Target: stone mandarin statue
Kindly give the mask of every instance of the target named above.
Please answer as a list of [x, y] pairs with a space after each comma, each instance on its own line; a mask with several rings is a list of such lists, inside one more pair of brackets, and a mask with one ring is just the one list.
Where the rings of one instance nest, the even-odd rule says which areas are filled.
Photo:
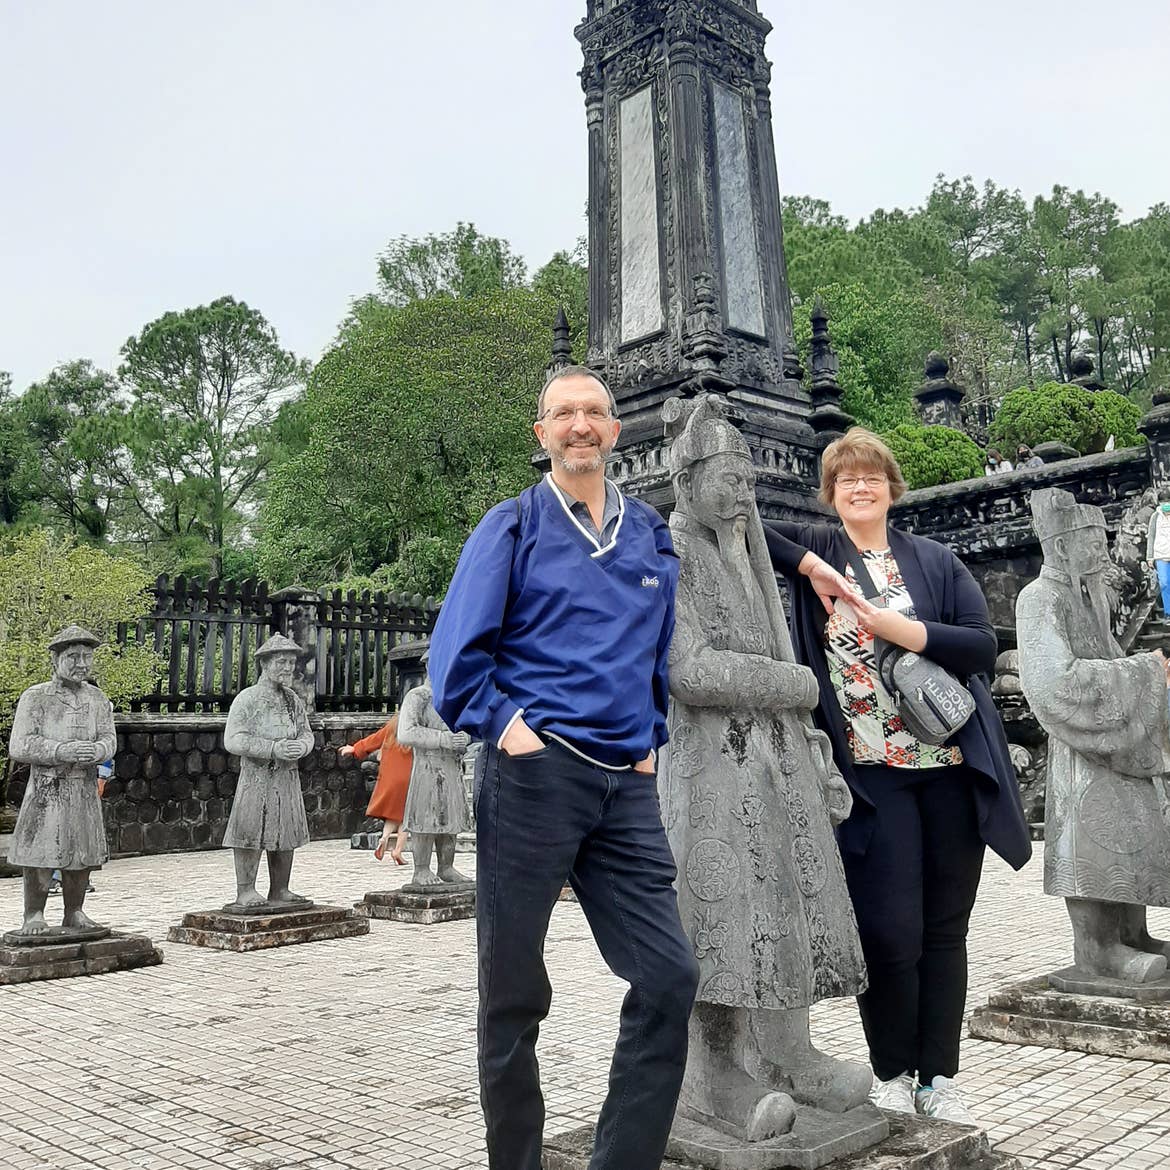
[[1099, 508], [1078, 504], [1069, 492], [1048, 488], [1031, 494], [1032, 519], [1045, 556], [1040, 576], [1022, 590], [1017, 601], [1020, 683], [1031, 708], [1050, 738], [1046, 808], [1044, 891], [1065, 898], [1073, 929], [1075, 966], [1081, 975], [1138, 984], [1160, 979], [1167, 971], [1167, 945], [1150, 937], [1146, 928], [1146, 906], [1170, 906], [1170, 808], [1166, 778], [1170, 763], [1166, 663], [1160, 652], [1124, 656], [1112, 633], [1108, 579], [1110, 564], [1103, 513]]
[[[70, 625], [48, 643], [53, 679], [25, 690], [17, 704], [9, 750], [12, 760], [30, 765], [30, 775], [9, 851], [10, 863], [24, 868], [24, 920], [19, 935], [64, 935], [104, 931], [83, 912], [90, 870], [104, 863], [108, 855], [97, 782], [97, 765], [115, 755], [116, 739], [111, 703], [97, 687], [89, 683], [99, 638], [78, 625]], [[64, 909], [62, 927], [49, 928], [44, 916], [52, 870], [60, 869]]]
[[825, 998], [857, 995], [864, 988], [865, 974], [859, 939], [832, 828], [850, 813], [851, 794], [833, 763], [827, 739], [810, 721], [818, 690], [812, 671], [795, 662], [755, 499], [755, 474], [748, 447], [735, 428], [723, 419], [715, 399], [705, 395], [689, 403], [674, 399], [664, 408], [677, 506], [669, 523], [681, 566], [676, 625], [670, 657], [670, 740], [658, 765], [663, 816], [679, 869], [678, 906], [700, 964], [700, 984], [690, 1030], [690, 1048], [679, 1114], [753, 1142], [790, 1130], [797, 1102], [840, 1113], [866, 1102], [872, 1076], [866, 1067], [824, 1056], [809, 1041], [809, 1006]]
[[[310, 841], [297, 762], [309, 754], [315, 743], [305, 707], [292, 685], [300, 647], [288, 638], [274, 634], [255, 652], [261, 673], [258, 683], [241, 691], [231, 703], [224, 735], [225, 750], [242, 758], [235, 796], [223, 843], [234, 850], [238, 897], [228, 910], [256, 912], [303, 909], [311, 900], [289, 889], [294, 850]], [[255, 889], [261, 852], [267, 851], [270, 886], [267, 900]]]
[[[400, 743], [412, 749], [413, 760], [403, 823], [410, 833], [414, 870], [411, 882], [402, 888], [438, 893], [458, 885], [468, 887], [472, 884], [454, 866], [457, 835], [470, 827], [462, 774], [462, 759], [471, 742], [467, 733], [450, 731], [434, 708], [431, 686], [428, 681], [406, 693], [400, 710], [397, 734]], [[432, 852], [437, 858], [437, 873], [431, 866]]]

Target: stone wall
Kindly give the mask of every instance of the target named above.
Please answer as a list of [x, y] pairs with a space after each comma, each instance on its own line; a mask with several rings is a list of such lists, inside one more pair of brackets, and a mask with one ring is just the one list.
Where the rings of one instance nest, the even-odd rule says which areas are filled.
[[939, 540], [955, 551], [979, 581], [987, 598], [992, 620], [1004, 645], [1014, 645], [1015, 600], [1023, 586], [1038, 575], [1042, 559], [1039, 544], [1032, 529], [1029, 499], [1032, 489], [1058, 487], [1072, 492], [1080, 502], [1101, 506], [1113, 535], [1126, 507], [1152, 484], [1147, 450], [1143, 447], [1068, 459], [1039, 468], [1011, 472], [908, 492], [893, 512], [894, 523], [908, 531]]
[[[116, 716], [118, 743], [114, 776], [107, 784], [102, 804], [110, 851], [115, 855], [187, 851], [221, 846], [239, 773], [239, 760], [223, 749], [223, 731], [227, 716], [137, 714]], [[367, 776], [355, 762], [340, 763], [336, 749], [375, 731], [387, 718], [382, 713], [316, 715], [310, 718], [315, 734], [315, 750], [300, 763], [300, 775], [311, 836], [315, 839], [340, 838], [374, 825], [364, 815], [368, 794]], [[9, 784], [11, 803], [19, 805], [27, 778], [27, 769], [15, 769]]]

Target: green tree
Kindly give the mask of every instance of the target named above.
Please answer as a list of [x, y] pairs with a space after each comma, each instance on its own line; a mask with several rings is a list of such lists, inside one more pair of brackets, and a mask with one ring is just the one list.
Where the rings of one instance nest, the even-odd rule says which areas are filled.
[[[911, 393], [922, 380], [922, 362], [925, 354], [938, 347], [938, 322], [924, 298], [915, 292], [892, 289], [882, 296], [857, 283], [826, 286], [819, 290], [829, 311], [832, 342], [840, 360], [840, 381], [844, 390], [843, 407], [864, 426], [880, 431], [914, 419]], [[794, 315], [797, 346], [807, 355], [812, 330], [805, 312]]]
[[1057, 185], [1049, 198], [1038, 196], [1033, 205], [1034, 246], [1047, 306], [1038, 323], [1037, 332], [1040, 341], [1051, 348], [1053, 374], [1061, 381], [1069, 379], [1072, 358], [1088, 321], [1083, 298], [1087, 284], [1097, 277], [1106, 239], [1118, 226], [1118, 208], [1113, 202], [1099, 195], [1092, 196]]
[[431, 234], [420, 239], [403, 236], [393, 239], [378, 260], [378, 299], [386, 305], [401, 306], [413, 301], [440, 296], [469, 297], [503, 289], [521, 287], [525, 278], [525, 265], [505, 240], [481, 234], [473, 223], [460, 222], [452, 232]]
[[549, 328], [556, 306], [546, 295], [515, 287], [468, 297], [435, 296], [399, 306], [370, 306], [316, 366], [306, 392], [309, 445], [274, 471], [261, 516], [260, 566], [265, 576], [279, 585], [297, 580], [310, 584], [372, 574], [382, 568], [385, 584], [426, 594], [443, 594], [461, 542], [489, 507], [533, 481], [531, 424], [542, 371], [549, 354]]
[[984, 470], [983, 452], [971, 438], [962, 432], [943, 426], [926, 426], [916, 423], [900, 425], [882, 435], [898, 463], [909, 487], [913, 489], [929, 487], [981, 476]]
[[154, 608], [150, 577], [135, 561], [89, 545], [81, 545], [46, 529], [34, 529], [0, 539], [0, 777], [5, 773], [3, 751], [7, 746], [17, 699], [26, 688], [49, 678], [47, 643], [56, 631], [75, 621], [104, 639], [95, 656], [95, 680], [118, 709], [152, 690], [161, 676], [163, 661], [149, 648], [132, 645], [120, 647], [113, 642], [118, 622], [134, 622]]
[[534, 274], [531, 284], [533, 290], [563, 307], [571, 328], [574, 359], [579, 362], [584, 360], [588, 334], [588, 295], [587, 240], [580, 238], [571, 252], [559, 251]]
[[42, 381], [31, 385], [19, 401], [20, 413], [40, 460], [39, 493], [45, 507], [72, 536], [100, 543], [107, 539], [120, 492], [115, 470], [122, 443], [122, 408], [117, 380], [85, 359], [59, 365]]
[[127, 455], [120, 465], [120, 479], [138, 513], [142, 540], [164, 544], [173, 563], [188, 570], [204, 565], [216, 576], [222, 575], [224, 552], [229, 537], [242, 531], [250, 507], [273, 454], [267, 433], [282, 403], [295, 394], [307, 376], [307, 366], [281, 347], [274, 329], [259, 312], [228, 296], [204, 306], [163, 315], [125, 343], [121, 371], [134, 397], [123, 434]]
[[40, 479], [37, 455], [19, 401], [12, 396], [11, 377], [7, 372], [0, 371], [0, 527], [6, 529], [22, 524], [35, 523], [39, 517]]

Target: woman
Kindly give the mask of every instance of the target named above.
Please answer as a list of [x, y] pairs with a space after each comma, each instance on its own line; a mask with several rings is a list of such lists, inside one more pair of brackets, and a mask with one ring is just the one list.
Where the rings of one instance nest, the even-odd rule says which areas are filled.
[[[765, 531], [774, 568], [792, 578], [791, 624], [796, 654], [815, 672], [821, 689], [815, 719], [832, 741], [834, 758], [854, 794], [853, 812], [837, 833], [869, 975], [869, 989], [858, 998], [875, 1079], [873, 1099], [884, 1108], [973, 1123], [955, 1084], [967, 978], [966, 936], [987, 845], [1018, 870], [1030, 857], [1031, 846], [1006, 740], [982, 674], [993, 669], [997, 646], [982, 593], [965, 566], [943, 545], [889, 527], [888, 509], [907, 489], [899, 468], [884, 442], [857, 426], [823, 452], [820, 498], [840, 516], [841, 526], [770, 522]], [[978, 710], [960, 731], [941, 747], [921, 743], [906, 731], [873, 666], [874, 634], [951, 669], [968, 683]], [[876, 606], [863, 596], [848, 561], [852, 544], [882, 595]]]
[[391, 837], [395, 836], [395, 844], [390, 856], [399, 866], [404, 864], [403, 852], [407, 835], [403, 825], [404, 812], [412, 765], [412, 751], [397, 741], [398, 714], [395, 714], [377, 731], [351, 745], [342, 746], [339, 753], [343, 759], [356, 758], [360, 763], [375, 753], [379, 753], [376, 783], [366, 810], [366, 817], [376, 817], [383, 820], [383, 829], [374, 852], [375, 859], [380, 861], [384, 856]]

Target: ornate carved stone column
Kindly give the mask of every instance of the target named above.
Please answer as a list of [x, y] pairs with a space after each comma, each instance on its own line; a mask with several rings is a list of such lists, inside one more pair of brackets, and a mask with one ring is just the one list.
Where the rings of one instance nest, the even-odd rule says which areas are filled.
[[951, 380], [949, 376], [950, 367], [948, 359], [933, 351], [927, 358], [925, 368], [925, 382], [914, 394], [915, 405], [924, 425], [946, 426], [956, 430], [963, 430], [961, 404], [966, 395], [964, 388]]
[[1151, 484], [1157, 492], [1159, 499], [1170, 498], [1162, 493], [1170, 493], [1170, 393], [1161, 389], [1153, 394], [1153, 406], [1138, 425], [1139, 431], [1147, 437]]
[[757, 465], [760, 501], [766, 515], [808, 513], [821, 445], [809, 422], [810, 402], [793, 345], [791, 308], [784, 257], [765, 39], [771, 28], [753, 0], [587, 0], [587, 17], [575, 31], [583, 49], [590, 160], [590, 364], [605, 372], [617, 399], [625, 430], [613, 472], [626, 488], [665, 508], [672, 499], [661, 453], [660, 405], [669, 397], [712, 390], [727, 399], [731, 417], [747, 438]]
[[[585, 93], [588, 136], [588, 200], [590, 224], [588, 257], [590, 272], [605, 273], [608, 265], [605, 230], [594, 230], [595, 217], [607, 203], [604, 193], [608, 184], [607, 158], [604, 134], [603, 91], [600, 53], [587, 51], [581, 77]], [[591, 279], [589, 289], [588, 360], [591, 365], [602, 364], [607, 347], [609, 312], [608, 297], [609, 281], [605, 279]]]
[[811, 426], [826, 444], [845, 433], [856, 421], [841, 408], [842, 388], [838, 382], [839, 360], [832, 348], [828, 324], [828, 315], [822, 300], [818, 294], [810, 316], [812, 328], [811, 351], [812, 402], [813, 410], [809, 420]]

